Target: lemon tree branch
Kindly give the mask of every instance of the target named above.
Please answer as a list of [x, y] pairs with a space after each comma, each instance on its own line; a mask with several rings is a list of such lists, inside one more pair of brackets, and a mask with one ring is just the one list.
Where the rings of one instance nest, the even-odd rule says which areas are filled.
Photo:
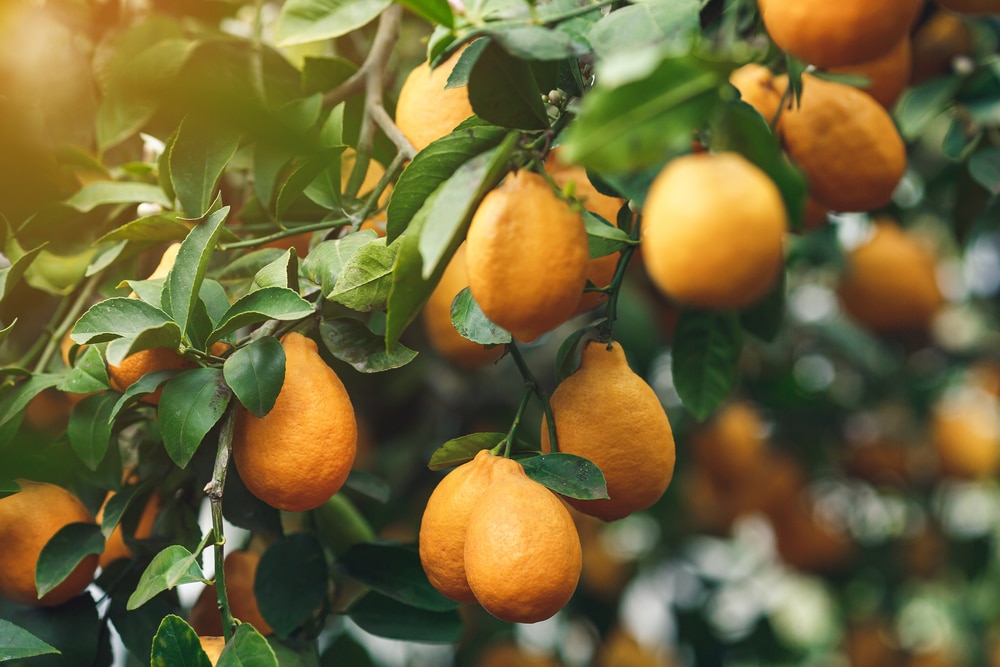
[[222, 506], [223, 492], [232, 449], [232, 441], [235, 424], [236, 406], [239, 402], [232, 400], [224, 415], [219, 441], [219, 445], [214, 467], [212, 480], [207, 484], [204, 490], [210, 501], [214, 538], [215, 579], [218, 604], [222, 618], [223, 633], [227, 642], [231, 639], [234, 628], [234, 622], [226, 591], [224, 568], [224, 549], [225, 541]]

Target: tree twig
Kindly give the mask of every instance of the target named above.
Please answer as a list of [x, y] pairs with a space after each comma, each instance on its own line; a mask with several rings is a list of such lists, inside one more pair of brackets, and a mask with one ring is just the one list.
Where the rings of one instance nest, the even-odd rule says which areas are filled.
[[207, 484], [204, 490], [210, 501], [214, 537], [215, 575], [217, 599], [222, 621], [223, 633], [227, 643], [231, 638], [234, 628], [234, 622], [226, 590], [224, 568], [224, 549], [225, 541], [222, 505], [223, 493], [232, 447], [237, 401], [232, 399], [226, 410], [220, 434], [218, 451], [214, 467], [212, 480]]

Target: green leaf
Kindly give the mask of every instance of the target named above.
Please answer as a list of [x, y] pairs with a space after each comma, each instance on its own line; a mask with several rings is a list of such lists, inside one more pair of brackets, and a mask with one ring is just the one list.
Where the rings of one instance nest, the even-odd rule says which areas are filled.
[[48, 388], [56, 386], [61, 379], [60, 375], [46, 374], [36, 374], [10, 388], [4, 388], [0, 393], [0, 430], [15, 421], [20, 419], [28, 403], [37, 395]]
[[485, 345], [508, 344], [512, 339], [510, 333], [494, 323], [484, 314], [472, 295], [470, 289], [467, 287], [462, 289], [452, 302], [451, 307], [451, 322], [460, 335], [473, 342]]
[[[418, 212], [401, 241], [401, 245], [393, 271], [393, 284], [387, 304], [386, 339], [387, 349], [393, 349], [403, 331], [417, 316], [440, 279], [448, 263], [462, 241], [472, 217], [481, 200], [499, 181], [506, 172], [509, 160], [517, 140], [517, 133], [511, 133], [497, 148], [470, 161], [480, 164], [486, 158], [490, 162], [481, 169], [462, 171], [466, 176], [478, 175], [476, 183], [463, 183], [450, 179], [441, 185]], [[420, 240], [427, 225], [434, 229], [439, 241], [450, 236], [451, 240], [432, 271], [428, 273], [421, 257]], [[435, 215], [447, 215], [447, 220], [430, 220]], [[443, 200], [440, 206], [435, 202], [440, 196]], [[465, 193], [465, 200], [457, 193]]]
[[167, 277], [161, 299], [161, 306], [164, 312], [169, 313], [185, 336], [189, 335], [189, 329], [199, 298], [200, 291], [212, 253], [223, 229], [223, 225], [229, 212], [229, 207], [224, 207], [210, 213], [195, 226], [182, 243], [173, 266]]
[[73, 450], [90, 471], [96, 471], [99, 465], [104, 458], [111, 441], [112, 429], [111, 415], [118, 398], [117, 394], [103, 391], [84, 398], [74, 407], [68, 423], [67, 432]]
[[283, 384], [285, 371], [285, 357], [284, 350], [276, 338], [268, 336], [254, 341], [247, 345], [236, 350], [224, 363], [223, 370], [225, 380], [242, 405], [260, 419], [271, 410]]
[[784, 322], [785, 310], [785, 274], [782, 270], [776, 285], [763, 298], [748, 309], [740, 313], [740, 323], [745, 331], [767, 342], [773, 342], [780, 332]]
[[280, 287], [289, 289], [296, 293], [299, 293], [298, 266], [297, 256], [294, 248], [289, 248], [280, 257], [264, 266], [254, 276], [250, 292], [267, 287]]
[[82, 394], [101, 391], [109, 388], [109, 381], [106, 367], [102, 356], [96, 347], [87, 347], [81, 356], [76, 359], [75, 364], [69, 371], [65, 378], [59, 383], [58, 388], [62, 391]]
[[788, 161], [765, 120], [758, 112], [746, 103], [736, 101], [722, 105], [712, 124], [712, 149], [716, 151], [733, 151], [742, 155], [768, 175], [780, 191], [793, 228], [800, 228], [805, 211], [808, 186], [804, 174]]
[[58, 650], [36, 637], [26, 630], [8, 621], [0, 619], [0, 662], [48, 654], [60, 654]]
[[303, 272], [315, 283], [320, 285], [324, 295], [333, 291], [344, 264], [361, 248], [377, 238], [377, 234], [371, 230], [365, 230], [350, 234], [340, 239], [321, 242], [311, 250], [309, 254], [303, 261]]
[[0, 270], [0, 304], [9, 295], [32, 263], [38, 256], [45, 246], [45, 243], [35, 248], [23, 253], [16, 257], [11, 256], [12, 262], [10, 266]]
[[[70, 333], [70, 339], [79, 344], [104, 342], [120, 337], [133, 338], [150, 329], [154, 329], [171, 323], [169, 316], [161, 310], [141, 300], [121, 297], [114, 297], [99, 302], [86, 311], [76, 323]], [[177, 330], [177, 343], [181, 336]]]
[[560, 30], [536, 26], [505, 27], [501, 29], [492, 29], [485, 31], [487, 35], [498, 43], [508, 54], [520, 59], [530, 61], [555, 61], [570, 58], [577, 58], [587, 53], [589, 49], [587, 44]]
[[400, 244], [396, 242], [387, 246], [385, 238], [378, 238], [358, 249], [342, 266], [333, 291], [326, 295], [328, 299], [339, 303], [359, 312], [367, 312], [384, 309], [392, 284], [392, 270]]
[[391, 496], [391, 489], [388, 483], [384, 480], [371, 473], [360, 470], [352, 470], [343, 487], [383, 504], [388, 502]]
[[448, 28], [454, 28], [454, 17], [450, 4], [445, 0], [399, 0], [399, 3], [408, 8], [415, 13], [433, 24], [438, 24]]
[[393, 190], [387, 209], [387, 240], [391, 243], [404, 231], [413, 217], [433, 192], [454, 174], [459, 167], [475, 156], [499, 144], [508, 133], [508, 131], [474, 117], [462, 123], [451, 133], [433, 142], [419, 152], [413, 160], [403, 171]]
[[[461, 52], [457, 61], [449, 74], [445, 87], [447, 89], [466, 87], [473, 68], [483, 49], [489, 44], [489, 40], [478, 39], [468, 43], [465, 49]], [[477, 124], [485, 122], [474, 116], [463, 122], [456, 131], [470, 123]]]
[[525, 61], [513, 57], [492, 40], [482, 51], [470, 75], [468, 89], [470, 103], [477, 116], [502, 127], [527, 130], [543, 130], [549, 127], [547, 112], [541, 98], [541, 92], [530, 67]]
[[561, 383], [578, 369], [580, 365], [582, 348], [579, 344], [585, 335], [607, 320], [607, 318], [601, 318], [596, 321], [591, 322], [585, 327], [576, 331], [564, 340], [557, 351], [555, 366], [557, 383]]
[[114, 420], [122, 409], [137, 402], [144, 395], [155, 392], [160, 386], [179, 372], [175, 369], [148, 372], [137, 381], [128, 387], [118, 400], [111, 412], [110, 419]]
[[697, 420], [702, 421], [712, 414], [726, 399], [734, 383], [742, 345], [742, 332], [737, 315], [730, 313], [717, 313], [683, 309], [679, 316], [675, 331], [672, 355], [672, 373], [675, 387], [684, 405]]
[[290, 289], [282, 287], [265, 287], [244, 296], [234, 303], [222, 316], [219, 324], [209, 337], [208, 342], [213, 342], [243, 327], [272, 319], [284, 321], [292, 321], [311, 316], [314, 311], [312, 305]]
[[101, 523], [101, 531], [105, 538], [109, 537], [136, 496], [139, 491], [145, 489], [149, 485], [131, 485], [121, 489], [113, 495], [109, 497], [103, 508], [103, 513]]
[[463, 625], [457, 610], [443, 611], [430, 611], [407, 605], [375, 592], [370, 592], [348, 610], [348, 616], [360, 627], [371, 634], [392, 639], [433, 643], [456, 643], [463, 633]]
[[165, 384], [158, 406], [158, 418], [166, 452], [179, 467], [185, 468], [205, 436], [221, 418], [231, 398], [231, 393], [224, 379], [222, 370], [215, 368], [199, 368], [179, 373]]
[[460, 605], [440, 594], [429, 582], [421, 564], [418, 552], [414, 549], [387, 544], [365, 543], [355, 545], [338, 559], [338, 564], [347, 575], [381, 594], [407, 605], [437, 612], [455, 609]]
[[721, 99], [719, 90], [725, 81], [724, 73], [703, 65], [692, 58], [665, 59], [644, 78], [616, 86], [609, 82], [600, 83], [584, 97], [578, 117], [569, 129], [563, 148], [565, 160], [584, 165], [600, 172], [634, 172], [661, 162], [665, 154], [689, 148], [693, 131], [703, 125]]
[[39, 599], [62, 583], [87, 556], [102, 553], [104, 549], [104, 538], [96, 524], [90, 523], [71, 523], [62, 527], [45, 545], [39, 554], [35, 572], [35, 582]]
[[974, 149], [978, 146], [983, 135], [982, 127], [973, 130], [971, 136], [967, 135], [965, 124], [959, 117], [952, 117], [947, 133], [942, 141], [942, 153], [950, 159], [957, 161], [965, 160]]
[[147, 202], [158, 204], [165, 209], [171, 208], [173, 203], [164, 193], [162, 189], [158, 186], [137, 182], [98, 181], [85, 186], [64, 202], [81, 213], [86, 213], [102, 205], [115, 204], [135, 204]]
[[171, 614], [164, 617], [153, 639], [151, 653], [150, 667], [210, 667], [211, 663], [201, 646], [199, 638], [197, 634], [188, 623], [178, 616]]
[[277, 45], [282, 47], [297, 44], [326, 40], [348, 34], [372, 21], [390, 4], [390, 0], [288, 0], [283, 6], [275, 30], [275, 38]]
[[288, 637], [297, 628], [315, 615], [326, 597], [329, 577], [323, 548], [314, 536], [308, 533], [295, 533], [271, 545], [262, 556], [256, 571], [254, 591], [261, 614], [279, 637]]
[[181, 123], [169, 157], [170, 173], [174, 190], [184, 212], [189, 218], [198, 219], [210, 212], [210, 207], [216, 196], [217, 185], [225, 168], [234, 155], [239, 145], [240, 134], [233, 129], [231, 124], [222, 122], [215, 118], [188, 116]]
[[141, 606], [163, 591], [170, 590], [181, 584], [197, 582], [209, 583], [205, 578], [195, 556], [183, 546], [171, 545], [157, 554], [144, 571], [136, 588], [129, 598], [127, 605], [127, 610], [133, 610]]
[[99, 238], [97, 243], [109, 243], [119, 241], [137, 241], [150, 242], [179, 241], [183, 239], [190, 230], [189, 226], [180, 221], [180, 213], [174, 212], [168, 212], [140, 218], [120, 226]]
[[[281, 185], [276, 199], [275, 210], [277, 216], [283, 217], [296, 201], [317, 179], [321, 179], [324, 172], [331, 165], [337, 164], [336, 170], [339, 174], [339, 157], [345, 151], [346, 146], [338, 146], [333, 148], [325, 149], [296, 161], [289, 176]], [[332, 194], [330, 203], [334, 203]], [[339, 190], [337, 199], [339, 202]]]
[[18, 320], [19, 319], [15, 317], [8, 326], [0, 330], [0, 345], [2, 345], [6, 340], [8, 336], [12, 331]]
[[961, 78], [954, 76], [943, 76], [934, 78], [906, 90], [897, 103], [895, 109], [895, 119], [902, 137], [907, 141], [915, 140], [922, 136], [933, 121], [951, 105], [955, 94], [961, 86]]
[[428, 464], [430, 470], [439, 471], [455, 467], [472, 460], [480, 450], [492, 449], [502, 442], [506, 437], [505, 433], [484, 432], [466, 435], [447, 441], [433, 453]]
[[344, 553], [355, 544], [374, 540], [376, 536], [374, 530], [366, 519], [357, 508], [343, 492], [339, 492], [332, 497], [312, 513], [316, 523], [317, 533], [322, 541], [336, 556]]
[[688, 50], [699, 29], [699, 14], [702, 3], [697, 0], [650, 0], [618, 8], [597, 21], [588, 33], [588, 38], [599, 59], [607, 59], [654, 46], [662, 50], [675, 52]]
[[386, 351], [385, 337], [374, 333], [362, 322], [352, 318], [338, 318], [321, 322], [319, 327], [321, 339], [329, 351], [337, 358], [349, 364], [358, 371], [364, 373], [374, 373], [390, 370], [404, 366], [416, 357], [417, 353], [401, 344], [397, 345], [391, 353]]
[[615, 253], [635, 243], [627, 233], [611, 224], [598, 215], [584, 209], [581, 213], [587, 233], [589, 253], [591, 258], [601, 257]]
[[277, 657], [265, 638], [261, 636], [255, 628], [248, 624], [242, 624], [237, 627], [232, 640], [227, 645], [220, 656], [216, 667], [279, 667]]
[[591, 460], [575, 455], [558, 452], [518, 460], [528, 477], [561, 495], [581, 500], [604, 499], [609, 498], [603, 472]]
[[498, 147], [480, 154], [463, 164], [440, 186], [435, 190], [417, 213], [421, 220], [418, 244], [422, 262], [422, 278], [426, 280], [445, 265], [465, 236], [470, 221], [483, 196], [497, 184], [510, 168], [508, 162], [497, 158], [510, 153], [517, 142], [518, 133], [510, 133]]
[[968, 170], [973, 179], [993, 195], [1000, 194], [1000, 149], [992, 146], [978, 151], [969, 159]]

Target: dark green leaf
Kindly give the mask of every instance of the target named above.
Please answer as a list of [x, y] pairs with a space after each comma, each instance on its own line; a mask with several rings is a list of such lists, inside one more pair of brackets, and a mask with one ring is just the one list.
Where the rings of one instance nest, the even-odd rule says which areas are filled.
[[560, 452], [540, 455], [518, 460], [528, 477], [557, 493], [572, 498], [587, 500], [608, 498], [606, 482], [602, 471], [590, 460], [574, 455]]
[[122, 409], [137, 402], [142, 396], [154, 392], [164, 383], [180, 371], [174, 370], [163, 370], [148, 373], [144, 375], [137, 381], [128, 387], [118, 400], [111, 412], [110, 419], [114, 420]]
[[138, 608], [163, 591], [172, 589], [180, 584], [198, 582], [208, 583], [204, 576], [195, 556], [183, 546], [171, 545], [156, 555], [144, 571], [136, 588], [129, 598], [127, 605], [128, 611]]
[[[459, 167], [475, 156], [499, 144], [507, 134], [506, 130], [473, 117], [460, 125], [454, 132], [433, 142], [417, 154], [413, 161], [405, 168], [393, 190], [387, 210], [387, 239], [391, 243], [404, 231], [413, 217], [433, 192], [454, 174]], [[462, 55], [473, 49], [472, 45]]]
[[344, 553], [351, 547], [359, 543], [369, 542], [375, 539], [375, 531], [357, 508], [343, 492], [339, 492], [314, 511], [313, 515], [316, 521], [317, 532], [325, 546], [338, 556]]
[[37, 374], [0, 393], [0, 429], [20, 418], [28, 403], [37, 395], [48, 388], [56, 386], [61, 379], [60, 375], [42, 374]]
[[88, 469], [94, 472], [104, 458], [111, 440], [112, 428], [111, 415], [118, 398], [117, 394], [103, 391], [84, 398], [74, 407], [67, 428], [67, 433], [73, 450]]
[[136, 496], [138, 491], [145, 488], [145, 485], [132, 485], [123, 488], [109, 497], [103, 508], [103, 513], [101, 523], [101, 531], [105, 538], [109, 537]]
[[439, 24], [451, 29], [454, 25], [454, 17], [450, 4], [445, 0], [399, 0], [400, 3], [433, 24]]
[[966, 159], [971, 151], [978, 146], [983, 134], [981, 129], [975, 130], [971, 136], [967, 136], [965, 124], [961, 118], [953, 117], [942, 143], [942, 152], [947, 158], [958, 161]]
[[993, 195], [1000, 194], [1000, 148], [990, 147], [978, 151], [971, 157], [968, 163], [968, 170], [973, 179]]
[[285, 357], [284, 350], [276, 338], [268, 336], [254, 341], [232, 353], [223, 364], [224, 379], [242, 405], [260, 419], [271, 410], [283, 384], [285, 371]]
[[288, 0], [283, 6], [275, 30], [275, 41], [281, 46], [328, 40], [351, 32], [367, 24], [380, 14], [390, 4], [390, 0]]
[[[344, 145], [319, 151], [317, 154], [308, 156], [295, 162], [292, 172], [280, 187], [275, 206], [275, 211], [278, 216], [284, 216], [296, 201], [321, 175], [331, 164], [336, 164], [339, 173], [339, 158], [345, 149]], [[336, 205], [339, 200], [339, 192], [335, 201], [331, 194], [327, 203]]]
[[588, 39], [599, 58], [607, 59], [654, 46], [663, 51], [682, 52], [689, 49], [699, 28], [699, 14], [702, 3], [697, 0], [651, 0], [619, 8], [597, 21], [588, 34]]
[[361, 248], [379, 237], [373, 230], [363, 230], [346, 236], [340, 239], [325, 241], [314, 247], [303, 261], [303, 271], [313, 282], [320, 285], [324, 294], [332, 293], [344, 264]]
[[477, 116], [502, 127], [529, 130], [542, 130], [550, 127], [547, 113], [541, 98], [541, 92], [530, 67], [525, 61], [512, 57], [496, 43], [492, 42], [483, 49], [470, 75], [468, 88], [470, 103]]
[[466, 435], [447, 441], [433, 453], [428, 464], [428, 468], [435, 471], [445, 470], [465, 463], [472, 460], [479, 451], [485, 449], [493, 449], [506, 438], [506, 434], [502, 433], [485, 432]]
[[189, 218], [196, 219], [201, 218], [207, 214], [216, 195], [216, 190], [223, 171], [235, 153], [239, 143], [239, 133], [229, 124], [214, 118], [189, 116], [180, 125], [170, 153], [169, 162], [173, 188], [184, 212]]
[[328, 585], [328, 571], [323, 549], [314, 536], [308, 533], [295, 533], [271, 545], [263, 555], [257, 568], [254, 583], [254, 592], [262, 615], [279, 637], [287, 637], [298, 627], [315, 615], [326, 597]]
[[314, 312], [311, 304], [300, 297], [295, 291], [282, 287], [265, 287], [244, 296], [235, 303], [223, 314], [217, 327], [209, 337], [209, 342], [213, 342], [245, 326], [273, 319], [285, 321], [291, 321], [309, 317]]
[[734, 382], [742, 345], [742, 331], [737, 315], [730, 313], [717, 313], [684, 309], [680, 313], [676, 327], [672, 355], [672, 373], [675, 387], [685, 407], [700, 421], [708, 417], [723, 403], [730, 392]]
[[588, 238], [589, 253], [591, 258], [602, 257], [617, 252], [634, 243], [625, 232], [606, 221], [601, 217], [587, 210], [583, 210], [582, 215]]
[[415, 549], [379, 543], [356, 544], [338, 559], [338, 563], [347, 575], [380, 593], [404, 604], [432, 611], [445, 611], [457, 608], [459, 604], [441, 595], [429, 582], [421, 564], [419, 555]]
[[171, 208], [173, 203], [164, 193], [160, 187], [144, 183], [135, 182], [98, 181], [85, 186], [64, 202], [69, 206], [84, 214], [99, 206], [111, 204], [126, 204], [151, 203], [158, 204], [165, 209]]
[[0, 499], [7, 497], [21, 491], [21, 487], [17, 482], [12, 479], [0, 478]]
[[82, 394], [106, 390], [109, 385], [107, 370], [102, 356], [97, 348], [89, 346], [77, 360], [74, 365], [57, 387], [62, 391]]
[[391, 489], [386, 481], [379, 477], [371, 473], [360, 470], [352, 470], [345, 483], [344, 487], [378, 502], [384, 504], [391, 498]]
[[0, 619], [0, 662], [17, 659], [33, 657], [39, 655], [60, 653], [58, 650], [21, 628], [8, 621]]
[[166, 452], [179, 467], [185, 468], [205, 436], [223, 415], [231, 397], [231, 393], [224, 379], [222, 370], [215, 368], [198, 368], [180, 373], [167, 382], [163, 389], [158, 408], [158, 418]]
[[179, 334], [176, 324], [172, 322], [166, 322], [159, 326], [147, 329], [134, 336], [114, 339], [105, 347], [105, 356], [108, 363], [114, 365], [120, 365], [124, 359], [130, 355], [143, 350], [154, 348], [178, 348]]
[[576, 331], [564, 340], [557, 351], [556, 360], [556, 376], [557, 382], [561, 382], [574, 373], [580, 367], [582, 348], [579, 344], [585, 335], [606, 321], [605, 317], [590, 323], [584, 328]]
[[961, 85], [961, 79], [955, 76], [946, 76], [931, 79], [905, 91], [896, 106], [895, 118], [901, 134], [905, 140], [910, 141], [921, 137], [932, 121], [945, 111], [952, 102], [954, 95]]
[[576, 39], [565, 31], [537, 26], [520, 26], [489, 30], [487, 34], [507, 52], [516, 58], [533, 61], [552, 61], [578, 57], [585, 54], [589, 51], [587, 44]]
[[289, 248], [283, 255], [260, 269], [254, 276], [251, 291], [257, 290], [266, 287], [278, 287], [290, 289], [297, 294], [299, 292], [298, 263], [295, 248]]
[[320, 333], [323, 343], [335, 357], [349, 364], [361, 373], [372, 373], [386, 371], [404, 366], [416, 357], [416, 352], [400, 344], [395, 347], [392, 352], [387, 352], [384, 336], [373, 333], [363, 322], [350, 318], [339, 318], [320, 322]]
[[152, 645], [150, 667], [210, 667], [211, 663], [201, 646], [197, 633], [180, 617], [172, 614], [164, 617], [153, 639]]
[[237, 628], [232, 639], [221, 654], [216, 667], [279, 667], [277, 657], [265, 639], [250, 624], [241, 624]]
[[36, 587], [40, 598], [52, 590], [66, 579], [83, 559], [90, 555], [103, 553], [104, 547], [104, 538], [98, 526], [92, 523], [71, 523], [62, 527], [45, 545], [39, 554], [35, 574]]
[[392, 286], [392, 269], [400, 243], [386, 244], [385, 238], [378, 238], [358, 249], [342, 266], [333, 291], [327, 294], [327, 298], [360, 312], [369, 312], [375, 310], [383, 310]]
[[[469, 77], [477, 59], [489, 42], [489, 40], [479, 39], [467, 44], [466, 48], [462, 51], [457, 61], [449, 74], [445, 88], [450, 89], [464, 87], [468, 85]], [[476, 117], [472, 118], [477, 122], [482, 122]], [[465, 121], [460, 127], [464, 126], [468, 121]]]
[[745, 331], [767, 342], [772, 342], [777, 336], [784, 322], [785, 308], [785, 275], [783, 270], [776, 284], [767, 295], [751, 307], [740, 314], [740, 322]]
[[372, 634], [387, 638], [419, 642], [440, 643], [456, 643], [463, 633], [463, 624], [457, 611], [430, 611], [407, 605], [375, 592], [370, 592], [348, 610], [348, 616], [362, 629]]
[[17, 284], [31, 264], [45, 246], [44, 244], [22, 254], [14, 260], [11, 265], [0, 270], [0, 304]]
[[473, 342], [485, 345], [502, 344], [510, 343], [512, 339], [510, 333], [489, 320], [473, 297], [468, 287], [462, 289], [454, 299], [451, 305], [451, 322], [460, 335]]

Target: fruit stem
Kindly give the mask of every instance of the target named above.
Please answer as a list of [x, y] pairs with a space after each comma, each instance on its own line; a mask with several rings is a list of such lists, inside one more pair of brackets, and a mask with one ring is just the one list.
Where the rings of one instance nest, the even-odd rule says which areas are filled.
[[344, 217], [331, 220], [316, 222], [284, 229], [266, 236], [257, 237], [220, 245], [221, 250], [228, 250], [233, 249], [259, 246], [274, 241], [305, 232], [324, 230], [351, 224], [351, 219]]
[[207, 484], [204, 490], [210, 501], [214, 538], [215, 575], [218, 604], [222, 618], [223, 633], [227, 643], [231, 639], [235, 622], [230, 608], [225, 584], [224, 563], [224, 549], [225, 541], [222, 505], [223, 493], [231, 452], [237, 401], [231, 400], [225, 414], [220, 434], [218, 451], [214, 467], [212, 480]]
[[519, 425], [531, 396], [535, 393], [531, 387], [526, 387], [516, 414], [513, 420], [510, 428], [502, 444], [504, 445], [503, 458], [510, 458], [516, 431]]
[[536, 395], [542, 404], [547, 426], [551, 448], [551, 452], [559, 452], [554, 419], [548, 397], [527, 365], [517, 345], [513, 341], [507, 344], [507, 349], [521, 374], [527, 388]]
[[629, 245], [622, 249], [613, 279], [608, 289], [609, 295], [606, 306], [606, 318], [600, 327], [599, 339], [609, 344], [612, 339], [614, 324], [617, 318], [617, 303], [628, 265], [638, 246], [639, 232], [641, 221], [641, 216], [637, 216], [630, 232], [630, 238], [638, 243]]

